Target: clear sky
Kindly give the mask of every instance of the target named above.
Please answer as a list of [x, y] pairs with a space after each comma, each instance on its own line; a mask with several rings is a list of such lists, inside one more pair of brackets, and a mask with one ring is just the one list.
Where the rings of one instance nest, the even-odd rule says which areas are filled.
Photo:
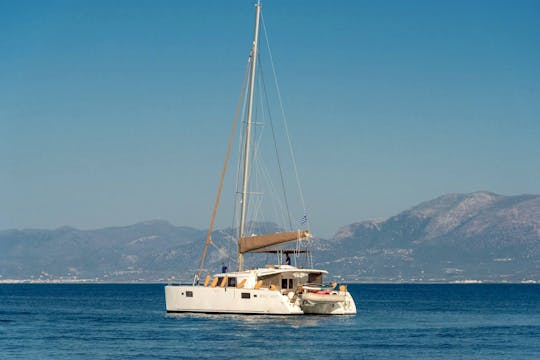
[[[329, 237], [342, 225], [375, 217], [386, 217], [444, 193], [487, 190], [503, 194], [540, 193], [540, 1], [276, 1], [263, 1], [263, 12], [269, 35], [314, 233]], [[0, 228], [52, 228], [68, 225], [85, 229], [134, 223], [141, 220], [164, 219], [175, 224], [206, 228], [252, 37], [253, 1], [5, 1], [0, 1]]]

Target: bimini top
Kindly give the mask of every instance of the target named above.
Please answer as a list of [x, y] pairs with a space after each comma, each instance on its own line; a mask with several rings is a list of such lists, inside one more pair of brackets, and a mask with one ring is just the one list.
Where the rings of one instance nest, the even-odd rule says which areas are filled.
[[253, 253], [273, 253], [294, 254], [307, 253], [311, 253], [311, 251], [306, 249], [284, 249], [278, 248], [276, 249], [265, 249], [250, 251]]
[[243, 271], [226, 273], [217, 274], [215, 275], [219, 277], [228, 276], [239, 276], [254, 275], [258, 277], [263, 277], [283, 273], [291, 273], [320, 274], [328, 274], [327, 270], [313, 269], [303, 269], [299, 268], [289, 265], [268, 265], [264, 268], [259, 268], [248, 270]]

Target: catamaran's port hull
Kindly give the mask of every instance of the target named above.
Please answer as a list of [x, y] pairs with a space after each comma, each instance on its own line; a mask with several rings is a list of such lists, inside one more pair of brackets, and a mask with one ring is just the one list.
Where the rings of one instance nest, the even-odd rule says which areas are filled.
[[239, 289], [232, 287], [211, 287], [180, 285], [167, 285], [165, 288], [166, 309], [168, 313], [186, 312], [199, 313], [219, 313], [252, 314], [299, 315], [304, 313], [296, 301], [292, 303], [286, 295], [282, 295], [279, 291], [274, 291], [267, 289]]

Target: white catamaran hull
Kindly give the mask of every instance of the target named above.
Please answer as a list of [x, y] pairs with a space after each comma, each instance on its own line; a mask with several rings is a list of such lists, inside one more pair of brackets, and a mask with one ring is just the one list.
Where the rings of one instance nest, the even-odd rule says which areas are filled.
[[239, 289], [232, 287], [214, 287], [216, 288], [197, 286], [173, 285], [166, 285], [165, 290], [166, 309], [168, 313], [181, 312], [222, 313], [257, 314], [271, 314], [280, 315], [303, 314], [302, 309], [296, 301], [292, 303], [286, 295], [282, 295], [279, 291], [275, 291], [267, 289]]
[[349, 292], [341, 292], [335, 295], [321, 295], [310, 293], [305, 293], [300, 296], [288, 296], [277, 291], [264, 288], [260, 289], [240, 289], [233, 287], [209, 287], [182, 285], [166, 285], [165, 290], [166, 309], [168, 313], [183, 312], [206, 313], [264, 314], [283, 315], [306, 314], [335, 315], [353, 315], [357, 312], [354, 300]]

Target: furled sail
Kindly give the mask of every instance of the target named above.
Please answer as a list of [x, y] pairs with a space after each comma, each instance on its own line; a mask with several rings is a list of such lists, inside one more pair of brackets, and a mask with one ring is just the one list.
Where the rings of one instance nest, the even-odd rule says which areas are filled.
[[240, 238], [238, 243], [239, 253], [245, 253], [251, 251], [256, 250], [270, 246], [301, 239], [307, 238], [311, 235], [308, 230], [299, 230], [297, 231], [285, 232], [266, 234]]

